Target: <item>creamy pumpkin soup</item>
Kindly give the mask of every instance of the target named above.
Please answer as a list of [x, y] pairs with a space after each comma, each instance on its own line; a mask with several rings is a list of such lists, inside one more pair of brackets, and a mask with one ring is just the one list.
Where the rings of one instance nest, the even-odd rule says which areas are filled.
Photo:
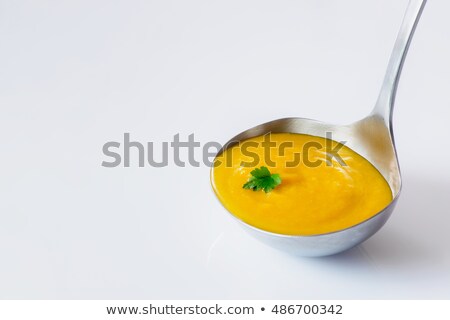
[[221, 203], [236, 217], [253, 226], [271, 232], [289, 235], [311, 235], [332, 232], [347, 228], [366, 220], [386, 207], [392, 200], [392, 192], [387, 182], [372, 164], [351, 149], [333, 140], [303, 134], [275, 133], [246, 140], [217, 156], [211, 174], [212, 186]]

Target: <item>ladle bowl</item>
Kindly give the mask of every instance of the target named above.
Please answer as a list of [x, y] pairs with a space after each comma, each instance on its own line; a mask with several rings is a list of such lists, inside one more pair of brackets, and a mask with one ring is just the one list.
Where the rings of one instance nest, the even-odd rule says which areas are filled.
[[327, 138], [327, 133], [332, 133], [333, 140], [340, 142], [345, 140], [345, 145], [361, 155], [366, 159], [381, 173], [388, 183], [392, 192], [393, 199], [389, 205], [370, 218], [356, 225], [335, 232], [306, 236], [277, 234], [260, 229], [246, 223], [230, 213], [235, 218], [243, 225], [248, 232], [263, 242], [274, 247], [293, 254], [304, 256], [324, 256], [338, 253], [351, 248], [363, 242], [377, 232], [385, 223], [392, 213], [399, 197], [402, 182], [393, 135], [392, 124], [392, 114], [395, 96], [401, 71], [411, 39], [425, 4], [427, 0], [411, 0], [406, 11], [389, 63], [384, 81], [377, 101], [371, 114], [363, 119], [348, 125], [336, 125], [303, 118], [288, 118], [271, 121], [257, 126], [243, 132], [234, 137], [219, 151], [218, 155], [244, 140], [269, 133], [290, 133], [305, 134]]

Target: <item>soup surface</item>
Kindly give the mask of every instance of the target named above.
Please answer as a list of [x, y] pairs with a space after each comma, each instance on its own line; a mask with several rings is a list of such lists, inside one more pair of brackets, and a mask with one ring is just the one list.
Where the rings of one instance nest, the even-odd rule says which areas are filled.
[[[212, 186], [217, 196], [226, 209], [238, 218], [251, 225], [270, 232], [288, 235], [311, 235], [332, 232], [347, 228], [366, 220], [386, 207], [392, 200], [392, 192], [387, 182], [375, 167], [363, 157], [344, 145], [330, 139], [301, 134], [275, 133], [248, 139], [228, 149], [216, 158], [211, 174]], [[251, 171], [262, 166], [267, 167], [271, 174], [279, 174], [282, 182], [269, 192], [244, 189], [243, 185], [252, 177]]]

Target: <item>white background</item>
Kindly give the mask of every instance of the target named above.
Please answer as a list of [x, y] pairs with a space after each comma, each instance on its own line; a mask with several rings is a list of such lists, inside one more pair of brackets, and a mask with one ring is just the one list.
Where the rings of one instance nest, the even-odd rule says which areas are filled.
[[384, 228], [361, 246], [339, 255], [316, 259], [296, 258], [276, 251], [252, 239], [226, 213], [211, 192], [208, 167], [139, 168], [135, 162], [132, 168], [102, 168], [102, 145], [108, 141], [123, 142], [123, 132], [129, 132], [134, 140], [155, 142], [156, 148], [179, 132], [184, 141], [192, 132], [200, 142], [214, 141], [225, 142], [235, 134], [259, 123], [291, 115], [344, 124], [362, 118], [370, 111], [376, 99], [387, 61], [408, 1], [339, 1], [335, 0], [273, 1], [11, 1], [1, 0], [0, 9], [0, 298], [71, 299], [245, 299], [450, 298], [450, 172], [449, 168], [450, 48], [450, 2], [438, 0], [428, 2], [411, 47], [398, 91], [394, 121], [397, 146], [404, 179], [404, 189], [396, 210]]

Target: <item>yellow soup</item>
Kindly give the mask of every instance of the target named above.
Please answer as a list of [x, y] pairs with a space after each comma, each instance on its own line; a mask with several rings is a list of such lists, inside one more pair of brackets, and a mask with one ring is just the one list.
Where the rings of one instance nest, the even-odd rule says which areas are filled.
[[[309, 235], [327, 233], [347, 228], [368, 219], [386, 207], [392, 201], [392, 192], [387, 182], [375, 167], [364, 158], [349, 148], [333, 140], [302, 134], [277, 133], [260, 136], [243, 141], [240, 145], [233, 146], [217, 157], [211, 175], [213, 188], [220, 201], [231, 213], [248, 224], [270, 232], [289, 235]], [[282, 183], [269, 192], [244, 189], [243, 185], [251, 178], [251, 171], [265, 165], [272, 174], [280, 174]]]

